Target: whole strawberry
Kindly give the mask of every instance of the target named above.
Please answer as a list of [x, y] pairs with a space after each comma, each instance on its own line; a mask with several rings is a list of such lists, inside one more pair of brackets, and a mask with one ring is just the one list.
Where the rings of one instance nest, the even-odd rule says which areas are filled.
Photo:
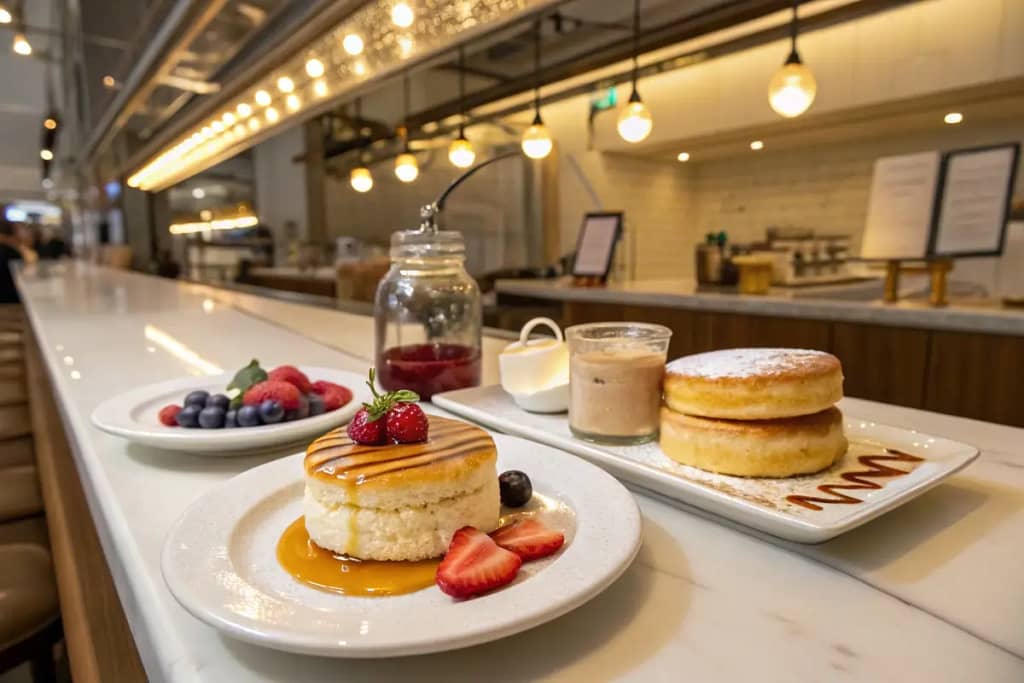
[[350, 422], [347, 428], [347, 434], [353, 442], [366, 445], [383, 445], [386, 441], [386, 420], [378, 418], [372, 418], [368, 409], [364, 407], [359, 409]]
[[426, 441], [428, 434], [428, 418], [418, 404], [401, 402], [389, 410], [386, 416], [386, 429], [387, 437], [396, 443], [414, 443]]
[[[375, 385], [375, 369], [370, 368], [368, 384], [374, 399], [369, 403], [364, 403], [362, 408], [354, 416], [347, 429], [348, 435], [354, 442], [369, 445], [381, 445], [390, 438], [398, 443], [421, 441], [426, 439], [426, 417], [418, 407], [413, 404], [420, 399], [415, 392], [404, 390], [379, 394]], [[417, 437], [408, 441], [400, 440], [391, 433], [391, 413], [401, 407], [400, 415], [408, 413], [408, 417], [399, 419], [396, 423], [397, 436]], [[408, 411], [410, 407], [419, 412], [420, 418], [415, 417], [412, 411]]]

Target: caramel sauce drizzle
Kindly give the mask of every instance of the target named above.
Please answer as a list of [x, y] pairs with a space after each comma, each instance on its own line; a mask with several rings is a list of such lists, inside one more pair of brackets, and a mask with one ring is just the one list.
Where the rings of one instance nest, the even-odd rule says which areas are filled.
[[482, 430], [457, 421], [431, 417], [430, 422], [430, 437], [427, 442], [415, 444], [397, 444], [384, 447], [358, 444], [350, 439], [342, 427], [319, 438], [309, 446], [305, 462], [306, 470], [319, 475], [359, 484], [370, 479], [451, 459], [463, 457], [494, 450], [493, 440]]
[[876, 490], [882, 488], [883, 484], [871, 480], [871, 478], [888, 478], [906, 475], [913, 471], [913, 465], [908, 471], [882, 463], [889, 462], [920, 463], [925, 459], [893, 449], [885, 449], [886, 454], [858, 456], [858, 461], [868, 469], [846, 472], [839, 476], [849, 484], [826, 484], [818, 486], [818, 490], [831, 496], [830, 498], [805, 495], [790, 495], [785, 498], [789, 502], [816, 511], [822, 510], [822, 504], [858, 504], [863, 502], [862, 499], [840, 492], [844, 490]]

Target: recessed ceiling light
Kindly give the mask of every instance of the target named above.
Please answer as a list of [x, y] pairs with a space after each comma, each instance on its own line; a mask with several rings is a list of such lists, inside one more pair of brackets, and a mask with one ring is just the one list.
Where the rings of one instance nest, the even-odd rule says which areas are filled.
[[392, 22], [396, 25], [402, 28], [408, 28], [414, 21], [415, 16], [413, 11], [407, 2], [397, 2], [393, 7], [391, 13]]
[[280, 91], [284, 93], [291, 93], [295, 88], [294, 81], [290, 78], [285, 76], [278, 79], [277, 82], [277, 86]]
[[205, 198], [206, 194], [204, 189], [200, 187], [197, 187], [192, 190], [192, 196], [196, 199], [201, 199]]
[[686, 152], [682, 152], [677, 155], [677, 160], [681, 162], [685, 162], [689, 160], [690, 158], [690, 154]]
[[310, 59], [305, 66], [306, 73], [312, 78], [318, 78], [324, 74], [325, 70], [324, 64], [318, 59]]
[[254, 99], [257, 105], [262, 106], [267, 106], [271, 103], [272, 99], [269, 93], [265, 90], [260, 90], [255, 93]]
[[762, 150], [764, 147], [763, 141], [759, 140], [755, 140], [750, 143], [750, 149], [756, 151]]
[[962, 113], [958, 112], [949, 112], [944, 117], [944, 122], [947, 124], [958, 124], [963, 121], [963, 117]]

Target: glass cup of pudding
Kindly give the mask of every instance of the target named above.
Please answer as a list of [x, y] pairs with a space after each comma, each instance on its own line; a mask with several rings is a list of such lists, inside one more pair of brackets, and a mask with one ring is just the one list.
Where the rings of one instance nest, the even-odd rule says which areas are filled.
[[570, 391], [569, 422], [573, 436], [588, 441], [624, 445], [644, 443], [655, 439], [658, 432], [663, 380], [669, 342], [672, 332], [669, 328], [654, 324], [625, 322], [621, 323], [593, 323], [569, 327], [565, 332], [570, 354]]

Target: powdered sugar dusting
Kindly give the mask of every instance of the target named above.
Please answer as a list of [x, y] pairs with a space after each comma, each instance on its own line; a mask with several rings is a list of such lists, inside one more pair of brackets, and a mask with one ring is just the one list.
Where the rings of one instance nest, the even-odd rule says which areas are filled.
[[683, 357], [669, 363], [667, 367], [668, 372], [687, 376], [712, 379], [717, 378], [739, 378], [781, 374], [799, 369], [830, 354], [815, 350], [779, 348], [743, 348], [707, 352]]

